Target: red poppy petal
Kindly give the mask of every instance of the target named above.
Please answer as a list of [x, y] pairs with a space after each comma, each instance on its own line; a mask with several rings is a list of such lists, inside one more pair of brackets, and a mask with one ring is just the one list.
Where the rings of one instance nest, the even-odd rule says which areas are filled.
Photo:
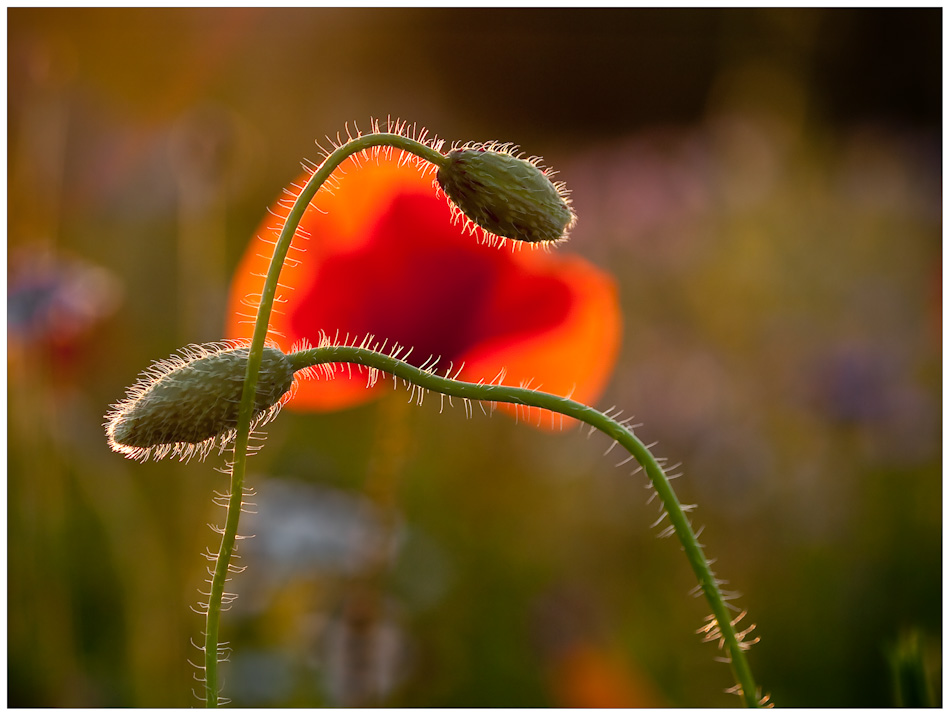
[[[414, 196], [431, 197], [433, 193], [432, 178], [413, 164], [401, 165], [391, 160], [363, 163], [352, 157], [341, 164], [334, 177], [318, 194], [306, 211], [300, 225], [305, 237], [296, 236], [280, 277], [281, 286], [270, 323], [268, 336], [287, 352], [304, 338], [314, 344], [318, 339], [317, 331], [302, 334], [294, 329], [293, 321], [300, 309], [303, 293], [322, 275], [331, 275], [325, 264], [343, 253], [357, 251], [371, 239], [369, 229], [390, 206], [394, 196]], [[230, 293], [226, 335], [242, 338], [252, 337], [256, 308], [282, 221], [272, 214], [286, 215], [288, 208], [277, 206], [265, 219], [236, 270]], [[334, 410], [353, 406], [372, 400], [378, 389], [366, 389], [365, 376], [355, 369], [356, 379], [348, 380], [349, 372], [338, 375], [335, 380], [303, 381], [289, 406], [305, 410]], [[371, 298], [372, 286], [368, 280], [359, 280], [324, 298], [329, 302], [337, 299], [363, 305]], [[339, 329], [339, 339], [361, 340], [365, 334], [356, 327], [321, 325], [332, 339]], [[310, 178], [305, 174], [294, 183], [299, 188]]]
[[[460, 379], [477, 381], [481, 378], [491, 379], [504, 366], [506, 385], [525, 385], [590, 404], [601, 394], [609, 378], [618, 353], [621, 330], [621, 319], [615, 283], [608, 275], [578, 257], [565, 254], [550, 255], [534, 253], [532, 257], [532, 277], [536, 280], [542, 277], [560, 283], [565, 295], [566, 309], [562, 318], [547, 330], [530, 333], [524, 332], [502, 336], [482, 344], [468, 355]], [[571, 422], [542, 410], [520, 406], [499, 406], [504, 410], [533, 425], [556, 428]], [[531, 285], [526, 283], [525, 292], [513, 295], [507, 305], [508, 314], [531, 310], [534, 297], [528, 294]], [[503, 293], [495, 297], [501, 301]]]

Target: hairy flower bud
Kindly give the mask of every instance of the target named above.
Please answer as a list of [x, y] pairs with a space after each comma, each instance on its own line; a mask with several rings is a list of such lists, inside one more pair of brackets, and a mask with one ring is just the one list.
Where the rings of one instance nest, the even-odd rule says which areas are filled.
[[486, 232], [488, 236], [539, 244], [564, 240], [576, 220], [563, 182], [551, 182], [549, 171], [539, 167], [536, 160], [527, 160], [514, 155], [507, 145], [486, 144], [462, 147], [447, 153], [437, 173], [437, 182], [457, 210]]
[[[158, 459], [170, 454], [186, 459], [197, 453], [204, 457], [219, 438], [222, 447], [233, 438], [244, 384], [248, 352], [248, 346], [234, 343], [217, 343], [190, 346], [167, 359], [153, 363], [128, 390], [126, 399], [115, 404], [107, 415], [105, 426], [110, 448], [132, 458], [146, 460], [152, 453]], [[266, 345], [263, 354], [255, 396], [252, 428], [272, 418], [281, 405], [281, 400], [293, 385], [294, 371], [286, 355], [278, 349]]]

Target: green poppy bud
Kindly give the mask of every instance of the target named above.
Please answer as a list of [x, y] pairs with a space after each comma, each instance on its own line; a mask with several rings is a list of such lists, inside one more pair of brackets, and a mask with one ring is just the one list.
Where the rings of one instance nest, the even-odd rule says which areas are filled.
[[[156, 362], [140, 375], [138, 382], [128, 389], [126, 399], [115, 404], [107, 415], [105, 426], [110, 448], [131, 458], [145, 460], [151, 455], [158, 459], [170, 454], [186, 459], [197, 453], [204, 457], [220, 438], [222, 448], [233, 438], [246, 371], [248, 347], [233, 342], [191, 346], [165, 360]], [[252, 428], [272, 418], [281, 405], [281, 400], [293, 385], [294, 371], [286, 355], [275, 347], [265, 346], [256, 389]]]
[[539, 167], [535, 160], [526, 160], [512, 154], [507, 145], [488, 144], [457, 148], [446, 154], [437, 174], [437, 182], [456, 209], [476, 225], [482, 228], [490, 238], [510, 239], [535, 244], [563, 241], [576, 220], [563, 182], [551, 182], [548, 171]]

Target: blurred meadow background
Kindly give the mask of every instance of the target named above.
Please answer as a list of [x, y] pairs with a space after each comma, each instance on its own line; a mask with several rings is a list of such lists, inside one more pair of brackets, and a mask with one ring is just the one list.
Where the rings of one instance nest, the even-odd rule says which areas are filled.
[[[617, 278], [625, 325], [619, 360], [597, 408], [617, 405], [645, 424], [638, 433], [685, 472], [674, 486], [705, 527], [702, 540], [762, 638], [749, 654], [755, 677], [780, 706], [881, 707], [897, 704], [890, 672], [896, 652], [917, 650], [938, 702], [941, 661], [941, 258], [941, 10], [343, 9], [8, 9], [8, 705], [192, 707], [202, 620], [194, 611], [223, 512], [211, 499], [227, 489], [222, 460], [136, 464], [108, 451], [101, 418], [145, 366], [188, 343], [221, 340], [229, 278], [269, 205], [317, 152], [314, 142], [370, 118], [400, 117], [449, 140], [505, 140], [544, 157], [571, 189], [579, 224], [561, 251], [579, 253]], [[221, 622], [232, 655], [223, 672], [225, 693], [237, 706], [736, 706], [729, 669], [696, 633], [707, 611], [676, 542], [658, 539], [648, 492], [601, 435], [540, 432], [503, 416], [440, 409], [437, 396], [416, 408], [401, 391], [363, 407], [332, 413], [282, 412], [249, 469], [259, 508], [242, 524], [245, 573], [233, 580], [240, 597]]]

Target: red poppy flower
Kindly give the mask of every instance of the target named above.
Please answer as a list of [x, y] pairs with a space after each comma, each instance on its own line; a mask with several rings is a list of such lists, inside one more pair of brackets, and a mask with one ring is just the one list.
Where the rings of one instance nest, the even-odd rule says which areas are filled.
[[580, 641], [565, 648], [550, 666], [550, 683], [557, 707], [570, 709], [633, 708], [656, 708], [660, 703], [648, 682], [620, 657], [604, 647], [590, 642]]
[[[270, 335], [286, 352], [303, 338], [315, 344], [320, 332], [352, 342], [371, 334], [390, 349], [394, 344], [413, 349], [408, 361], [417, 365], [438, 356], [437, 370], [443, 373], [450, 367], [460, 380], [491, 382], [504, 369], [504, 384], [529, 386], [591, 403], [608, 380], [618, 350], [620, 318], [615, 285], [610, 277], [581, 258], [564, 253], [497, 248], [481, 243], [454, 219], [445, 199], [437, 194], [430, 172], [381, 154], [377, 162], [348, 160], [338, 169], [336, 186], [320, 191], [300, 224], [308, 240], [297, 239], [281, 274], [282, 291], [271, 320]], [[279, 222], [272, 217], [262, 225], [239, 266], [231, 288], [227, 334], [234, 338], [251, 337], [254, 318], [247, 305], [260, 295]], [[303, 410], [332, 410], [358, 405], [376, 397], [386, 384], [367, 389], [364, 375], [340, 370], [332, 380], [303, 381], [288, 407]], [[546, 411], [520, 408], [516, 415], [536, 424]]]

